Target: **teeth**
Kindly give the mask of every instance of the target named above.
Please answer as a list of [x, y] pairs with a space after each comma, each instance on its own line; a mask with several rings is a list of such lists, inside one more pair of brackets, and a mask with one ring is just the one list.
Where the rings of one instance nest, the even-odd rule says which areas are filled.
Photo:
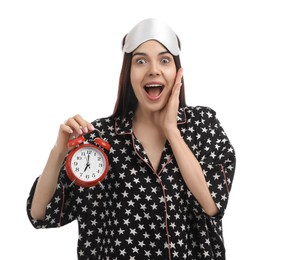
[[145, 85], [145, 87], [150, 87], [148, 88], [153, 87], [151, 88], [158, 87], [162, 87], [162, 85], [157, 84], [153, 84], [151, 85]]

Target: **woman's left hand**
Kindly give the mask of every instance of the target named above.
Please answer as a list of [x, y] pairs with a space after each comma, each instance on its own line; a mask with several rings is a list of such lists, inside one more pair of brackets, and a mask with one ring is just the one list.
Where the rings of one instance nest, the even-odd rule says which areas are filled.
[[170, 96], [167, 104], [162, 110], [160, 113], [160, 126], [163, 130], [164, 133], [167, 138], [169, 136], [168, 135], [173, 129], [177, 129], [177, 116], [179, 105], [179, 97], [180, 91], [182, 84], [181, 82], [182, 78], [183, 70], [181, 67], [176, 74], [176, 79]]

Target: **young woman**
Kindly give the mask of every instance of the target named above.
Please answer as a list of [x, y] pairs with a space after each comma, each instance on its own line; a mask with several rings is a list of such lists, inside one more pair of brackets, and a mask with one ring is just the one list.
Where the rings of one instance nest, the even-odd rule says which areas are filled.
[[[186, 105], [181, 65], [179, 57], [180, 46], [179, 39], [169, 26], [156, 19], [146, 19], [137, 24], [125, 37], [123, 41], [124, 60], [120, 76], [118, 97], [113, 115], [109, 117], [98, 119], [91, 123], [77, 115], [68, 119], [60, 127], [56, 143], [51, 152], [43, 172], [33, 185], [28, 199], [27, 210], [29, 218], [35, 228], [48, 228], [62, 226], [76, 220], [79, 226], [79, 235], [77, 253], [79, 259], [208, 259], [225, 259], [225, 250], [222, 231], [222, 220], [227, 204], [235, 170], [235, 152], [217, 118], [215, 111], [207, 107], [192, 107]], [[111, 146], [108, 156], [110, 165], [108, 173], [101, 185], [85, 188], [72, 183], [67, 176], [65, 163], [68, 152], [67, 143], [72, 137], [89, 134], [97, 129]]]

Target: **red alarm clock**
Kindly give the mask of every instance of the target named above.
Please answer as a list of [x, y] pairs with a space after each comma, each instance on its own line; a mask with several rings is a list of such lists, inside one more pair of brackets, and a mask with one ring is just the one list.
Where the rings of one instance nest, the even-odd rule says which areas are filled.
[[73, 139], [68, 142], [68, 147], [78, 146], [69, 152], [67, 156], [65, 164], [66, 168], [67, 174], [70, 180], [77, 185], [85, 187], [89, 187], [94, 186], [100, 183], [106, 176], [108, 172], [109, 167], [109, 163], [108, 158], [102, 148], [103, 148], [109, 151], [111, 147], [109, 143], [98, 137], [93, 140], [95, 144], [88, 143], [84, 143], [86, 139], [84, 136], [80, 136], [74, 139]]

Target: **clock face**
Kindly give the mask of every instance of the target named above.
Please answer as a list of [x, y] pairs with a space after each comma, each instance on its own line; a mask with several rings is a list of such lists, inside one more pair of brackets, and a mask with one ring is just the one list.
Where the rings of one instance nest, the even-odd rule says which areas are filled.
[[91, 186], [96, 184], [104, 178], [107, 172], [108, 168], [108, 160], [106, 156], [103, 151], [94, 145], [89, 144], [85, 144], [72, 151], [68, 159], [68, 172], [69, 176], [72, 181], [76, 180], [76, 184], [87, 186]]

